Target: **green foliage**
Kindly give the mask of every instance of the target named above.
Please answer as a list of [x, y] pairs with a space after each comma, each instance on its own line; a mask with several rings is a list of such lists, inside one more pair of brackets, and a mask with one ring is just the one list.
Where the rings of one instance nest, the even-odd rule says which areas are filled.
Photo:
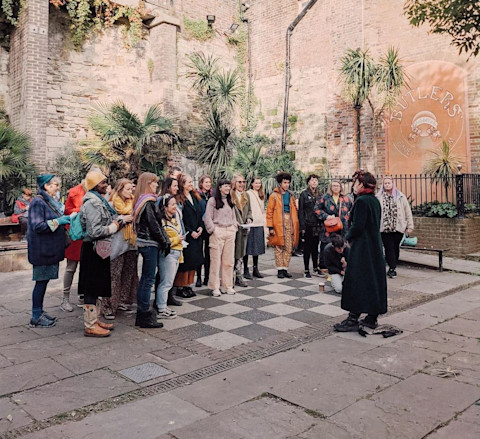
[[0, 46], [9, 51], [10, 43], [10, 37], [13, 30], [18, 24], [20, 16], [24, 8], [25, 4], [25, 0], [0, 0]]
[[449, 35], [452, 39], [452, 44], [458, 48], [460, 53], [464, 52], [476, 57], [480, 52], [480, 4], [478, 1], [466, 0], [407, 0], [405, 7], [405, 12], [411, 24], [417, 27], [425, 23], [429, 25], [432, 33], [443, 34]]
[[165, 159], [171, 149], [177, 147], [180, 140], [173, 128], [172, 122], [163, 116], [160, 105], [154, 105], [149, 108], [143, 120], [136, 114], [130, 111], [122, 101], [118, 101], [111, 104], [99, 105], [95, 112], [89, 118], [90, 125], [97, 135], [98, 139], [87, 141], [86, 146], [81, 152], [83, 160], [89, 165], [96, 164], [115, 174], [124, 174], [130, 177], [137, 176], [142, 170], [142, 164], [149, 163], [149, 170], [158, 163]]
[[2, 180], [18, 176], [24, 177], [29, 174], [29, 170], [32, 166], [29, 159], [29, 155], [31, 151], [31, 147], [32, 143], [30, 137], [25, 133], [19, 131], [9, 124], [8, 122], [2, 121], [0, 124], [0, 180]]
[[68, 189], [76, 184], [80, 183], [85, 176], [88, 170], [86, 163], [82, 160], [82, 156], [80, 152], [72, 146], [68, 146], [66, 150], [56, 155], [52, 165], [52, 172], [62, 180], [62, 187], [66, 187]]
[[120, 5], [111, 0], [50, 0], [50, 3], [57, 8], [67, 12], [71, 22], [70, 30], [73, 44], [76, 50], [81, 50], [82, 46], [90, 31], [99, 31], [111, 27], [115, 24], [122, 26], [122, 33], [124, 37], [124, 46], [129, 49], [135, 46], [143, 37], [144, 32], [142, 16], [143, 6], [134, 7]]
[[[380, 59], [377, 63], [370, 54], [368, 48], [364, 51], [360, 49], [348, 49], [346, 53], [341, 59], [340, 75], [343, 86], [343, 91], [346, 98], [353, 106], [361, 106], [368, 100], [374, 114], [378, 115], [386, 108], [392, 108], [395, 104], [401, 89], [407, 82], [407, 78], [402, 61], [399, 57], [398, 50], [394, 48], [389, 48], [386, 54], [380, 57]], [[372, 102], [375, 100], [379, 102]]]
[[229, 178], [236, 173], [241, 173], [249, 184], [253, 177], [257, 177], [261, 178], [266, 196], [270, 195], [277, 185], [276, 178], [277, 173], [281, 171], [288, 172], [292, 174], [291, 190], [298, 195], [305, 187], [305, 175], [300, 171], [295, 168], [295, 165], [288, 153], [279, 154], [273, 152], [265, 153], [264, 149], [272, 144], [271, 140], [264, 136], [255, 136], [238, 138], [234, 142], [236, 153], [231, 162], [226, 173]]
[[195, 39], [199, 41], [204, 42], [209, 40], [213, 38], [215, 34], [213, 28], [204, 20], [200, 20], [196, 21], [185, 17], [184, 20], [184, 25], [185, 35], [186, 39]]
[[457, 216], [457, 210], [455, 205], [451, 203], [441, 203], [437, 201], [432, 202], [425, 202], [418, 206], [418, 211], [423, 215], [429, 217], [445, 217], [452, 218]]
[[204, 166], [213, 178], [217, 179], [225, 174], [232, 152], [233, 115], [235, 114], [238, 103], [239, 94], [238, 89], [238, 75], [236, 71], [220, 71], [218, 64], [218, 59], [210, 55], [206, 55], [201, 52], [193, 52], [189, 57], [186, 76], [192, 80], [192, 88], [197, 91], [205, 118], [205, 126], [199, 130], [195, 141], [196, 149], [195, 156], [197, 161]]
[[29, 158], [32, 143], [30, 138], [27, 134], [17, 130], [4, 120], [0, 122], [0, 196], [3, 202], [2, 204], [5, 211], [10, 214], [13, 209], [12, 207], [16, 198], [21, 192], [22, 187], [26, 185], [27, 179], [35, 174], [35, 168]]

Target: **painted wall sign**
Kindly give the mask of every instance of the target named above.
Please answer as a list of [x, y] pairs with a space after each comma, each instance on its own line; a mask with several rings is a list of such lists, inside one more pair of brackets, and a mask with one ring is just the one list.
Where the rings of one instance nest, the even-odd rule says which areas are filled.
[[470, 151], [469, 147], [467, 110], [468, 106], [466, 91], [466, 71], [451, 63], [439, 61], [428, 61], [409, 66], [407, 70], [409, 76], [408, 87], [403, 91], [389, 117], [387, 125], [387, 141], [386, 168], [393, 174], [416, 174], [423, 173], [427, 161], [433, 157], [433, 151], [440, 151], [443, 140], [447, 141], [453, 153], [459, 158], [465, 172], [470, 171]]

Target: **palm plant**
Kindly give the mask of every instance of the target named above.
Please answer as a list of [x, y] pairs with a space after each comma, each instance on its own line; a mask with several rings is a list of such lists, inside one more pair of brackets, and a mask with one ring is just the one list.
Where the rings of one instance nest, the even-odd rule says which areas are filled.
[[6, 121], [0, 121], [0, 190], [1, 194], [0, 205], [0, 210], [8, 212], [16, 197], [20, 194], [22, 186], [26, 184], [26, 178], [35, 174], [35, 169], [29, 158], [32, 143], [30, 137], [26, 134], [16, 129]]
[[206, 55], [201, 52], [195, 52], [189, 56], [186, 76], [192, 80], [192, 87], [199, 95], [205, 117], [206, 126], [200, 130], [196, 142], [197, 150], [195, 155], [198, 162], [205, 167], [214, 178], [227, 175], [227, 168], [232, 152], [232, 141], [233, 125], [232, 120], [240, 96], [237, 71], [220, 72], [218, 66], [218, 59], [210, 55]]
[[112, 104], [99, 105], [94, 113], [89, 118], [90, 125], [101, 141], [86, 141], [88, 147], [81, 153], [88, 163], [100, 165], [109, 168], [123, 168], [126, 174], [131, 177], [138, 175], [142, 169], [142, 160], [154, 163], [166, 158], [169, 150], [177, 146], [180, 140], [178, 135], [174, 131], [172, 122], [163, 116], [160, 105], [154, 105], [149, 107], [143, 120], [135, 113], [131, 112], [122, 101], [117, 101]]
[[443, 140], [442, 147], [440, 151], [431, 150], [433, 157], [427, 161], [424, 168], [424, 172], [431, 175], [432, 181], [443, 183], [445, 190], [447, 201], [448, 203], [448, 189], [454, 176], [457, 172], [457, 166], [463, 162], [457, 155], [453, 154], [447, 141]]
[[361, 137], [361, 110], [366, 100], [372, 110], [372, 121], [374, 137], [374, 148], [376, 152], [376, 137], [377, 127], [385, 109], [390, 109], [394, 106], [402, 88], [406, 85], [408, 79], [397, 49], [392, 47], [388, 49], [386, 54], [376, 63], [367, 50], [355, 49], [357, 50], [348, 49], [345, 55], [341, 60], [340, 73], [340, 79], [343, 85], [343, 92], [345, 99], [355, 108], [357, 131], [356, 139], [357, 159], [357, 168], [361, 169], [361, 155], [360, 151]]
[[207, 126], [201, 129], [197, 140], [199, 147], [196, 152], [196, 160], [200, 163], [205, 166], [207, 172], [211, 175], [214, 180], [221, 178], [227, 175], [226, 170], [232, 154], [231, 139], [232, 132], [222, 121], [218, 113], [212, 111], [206, 120]]

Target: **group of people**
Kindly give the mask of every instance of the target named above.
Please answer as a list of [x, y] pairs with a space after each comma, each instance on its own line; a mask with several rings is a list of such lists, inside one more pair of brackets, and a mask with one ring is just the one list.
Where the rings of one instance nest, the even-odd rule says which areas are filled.
[[[32, 327], [52, 327], [57, 320], [43, 311], [43, 300], [49, 280], [58, 278], [60, 260], [67, 259], [61, 310], [73, 311], [70, 295], [74, 275], [79, 265], [78, 304], [84, 308], [84, 336], [107, 337], [115, 325], [101, 320], [113, 321], [118, 311], [129, 311], [132, 304], [137, 303], [135, 325], [144, 328], [162, 328], [164, 319], [176, 319], [177, 313], [173, 308], [196, 296], [192, 288], [197, 273], [196, 286], [208, 285], [212, 295], [235, 294], [235, 286], [246, 287], [248, 279], [264, 278], [259, 269], [259, 256], [265, 253], [266, 237], [274, 250], [278, 278], [292, 278], [288, 270], [292, 253], [302, 239], [306, 278], [311, 278], [310, 259], [313, 263], [313, 274], [324, 276], [327, 270], [335, 291], [342, 293], [342, 307], [350, 311], [349, 318], [336, 330], [352, 330], [360, 312], [367, 312], [367, 323], [386, 311], [386, 283], [382, 243], [383, 239], [390, 277], [394, 277], [401, 235], [414, 229], [406, 196], [396, 189], [392, 178], [385, 177], [377, 199], [375, 195], [376, 181], [372, 175], [362, 171], [354, 175], [353, 194], [345, 194], [340, 180], [333, 180], [326, 195], [318, 192], [319, 177], [313, 174], [307, 177], [307, 188], [297, 201], [289, 188], [292, 176], [282, 171], [276, 177], [278, 183], [267, 202], [260, 177], [248, 182], [238, 173], [231, 180], [219, 179], [214, 190], [212, 178], [206, 174], [200, 178], [198, 190], [194, 188], [193, 178], [173, 167], [159, 189], [159, 177], [144, 171], [135, 182], [122, 177], [107, 196], [108, 178], [98, 169], [90, 170], [82, 182], [70, 190], [64, 206], [58, 199], [59, 180], [53, 174], [43, 174], [37, 177], [38, 191], [28, 207], [28, 256], [33, 268]], [[367, 291], [370, 298], [364, 303], [358, 290]], [[138, 278], [138, 254], [142, 256], [141, 274]], [[154, 285], [155, 299], [152, 306], [150, 297]], [[249, 268], [249, 255], [253, 260], [252, 272]], [[378, 295], [372, 299], [373, 290]]]

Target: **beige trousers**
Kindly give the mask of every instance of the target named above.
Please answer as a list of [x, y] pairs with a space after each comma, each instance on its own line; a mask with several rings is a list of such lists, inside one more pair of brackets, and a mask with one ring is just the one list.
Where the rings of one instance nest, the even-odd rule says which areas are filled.
[[236, 226], [221, 227], [217, 226], [210, 238], [209, 246], [210, 250], [210, 266], [208, 287], [213, 290], [233, 288], [234, 252], [235, 248]]
[[289, 266], [292, 255], [293, 245], [293, 230], [291, 222], [291, 217], [289, 213], [283, 213], [284, 231], [284, 246], [274, 246], [275, 264], [278, 270], [282, 269], [287, 270]]

